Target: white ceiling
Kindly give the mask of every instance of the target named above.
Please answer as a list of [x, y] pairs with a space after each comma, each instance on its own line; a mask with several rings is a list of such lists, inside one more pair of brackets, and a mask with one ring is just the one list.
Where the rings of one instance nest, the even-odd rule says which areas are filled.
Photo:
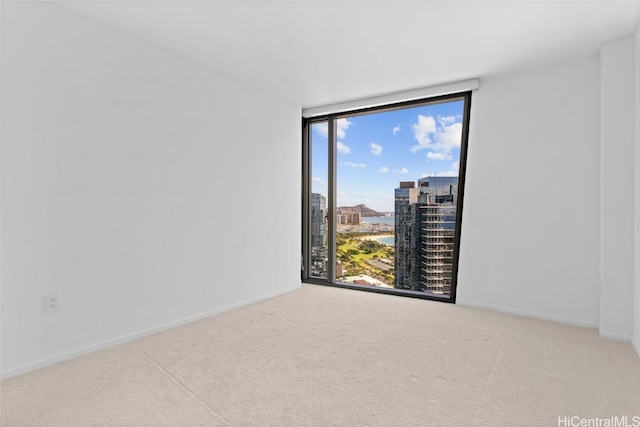
[[212, 1], [85, 1], [62, 2], [69, 7], [216, 69], [290, 98], [304, 107], [309, 107], [476, 77], [483, 77], [539, 67], [598, 52], [603, 43], [633, 34], [637, 29], [640, 16], [640, 1], [500, 1]]

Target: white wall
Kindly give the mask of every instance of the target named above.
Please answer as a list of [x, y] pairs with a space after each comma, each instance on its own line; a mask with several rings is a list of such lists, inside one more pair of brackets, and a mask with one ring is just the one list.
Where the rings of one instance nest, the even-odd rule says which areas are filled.
[[[5, 377], [149, 331], [299, 287], [300, 207], [300, 105], [247, 86], [177, 55], [82, 16], [54, 3], [2, 3], [2, 311], [2, 373]], [[43, 313], [43, 295], [58, 292], [62, 309], [57, 313]]]
[[633, 329], [634, 232], [634, 222], [635, 114], [635, 48], [634, 36], [604, 44], [601, 50], [601, 160], [600, 166], [601, 188], [601, 277], [602, 283], [599, 330], [601, 335], [627, 340], [631, 340]]
[[518, 74], [481, 79], [480, 89], [473, 94], [457, 297], [458, 304], [486, 307], [589, 326], [598, 326], [600, 301], [600, 195], [599, 58], [595, 55], [550, 67]]
[[638, 95], [636, 66], [638, 46], [637, 35], [603, 45], [601, 54], [523, 73], [482, 79], [480, 89], [473, 96], [457, 303], [490, 308], [599, 328], [601, 335], [634, 341], [635, 348], [639, 348], [640, 290], [638, 196], [638, 147]]

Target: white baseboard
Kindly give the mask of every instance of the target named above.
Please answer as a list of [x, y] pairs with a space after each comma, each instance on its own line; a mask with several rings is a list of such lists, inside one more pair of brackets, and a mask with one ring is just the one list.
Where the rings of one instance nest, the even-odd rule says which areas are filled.
[[633, 342], [631, 337], [610, 333], [599, 330], [599, 325], [595, 323], [585, 322], [564, 318], [519, 310], [517, 310], [485, 304], [458, 302], [458, 305], [491, 310], [511, 314], [544, 320], [547, 320], [576, 326], [585, 327], [597, 330], [600, 337], [607, 338], [631, 343], [633, 347], [640, 357], [640, 343]]
[[485, 304], [463, 302], [457, 301], [457, 305], [477, 308], [486, 309], [510, 314], [533, 318], [552, 321], [571, 325], [596, 329], [598, 328], [598, 324], [589, 322], [578, 321], [571, 319], [553, 316], [521, 310], [513, 309]]
[[4, 379], [16, 376], [61, 362], [127, 342], [172, 328], [244, 306], [291, 292], [300, 289], [301, 285], [299, 283], [297, 286], [237, 303], [222, 307], [206, 312], [160, 325], [155, 327], [85, 347], [49, 358], [14, 369], [6, 371], [0, 372], [0, 379]]
[[624, 336], [616, 334], [614, 334], [606, 332], [600, 330], [599, 333], [600, 337], [608, 338], [631, 343], [631, 337]]

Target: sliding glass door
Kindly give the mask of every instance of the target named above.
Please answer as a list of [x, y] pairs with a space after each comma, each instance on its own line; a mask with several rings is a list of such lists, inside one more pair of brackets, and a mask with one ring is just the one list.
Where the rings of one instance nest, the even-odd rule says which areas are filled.
[[470, 91], [460, 94], [309, 118], [303, 121], [304, 166], [303, 171], [303, 281], [454, 302], [460, 239], [470, 100]]

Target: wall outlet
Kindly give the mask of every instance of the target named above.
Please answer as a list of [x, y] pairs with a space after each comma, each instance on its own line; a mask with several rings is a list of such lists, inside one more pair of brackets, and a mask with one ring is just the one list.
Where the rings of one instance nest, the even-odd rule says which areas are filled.
[[50, 313], [59, 311], [60, 307], [60, 303], [59, 296], [56, 294], [49, 294], [51, 295], [46, 295], [44, 298], [44, 309], [45, 313]]

